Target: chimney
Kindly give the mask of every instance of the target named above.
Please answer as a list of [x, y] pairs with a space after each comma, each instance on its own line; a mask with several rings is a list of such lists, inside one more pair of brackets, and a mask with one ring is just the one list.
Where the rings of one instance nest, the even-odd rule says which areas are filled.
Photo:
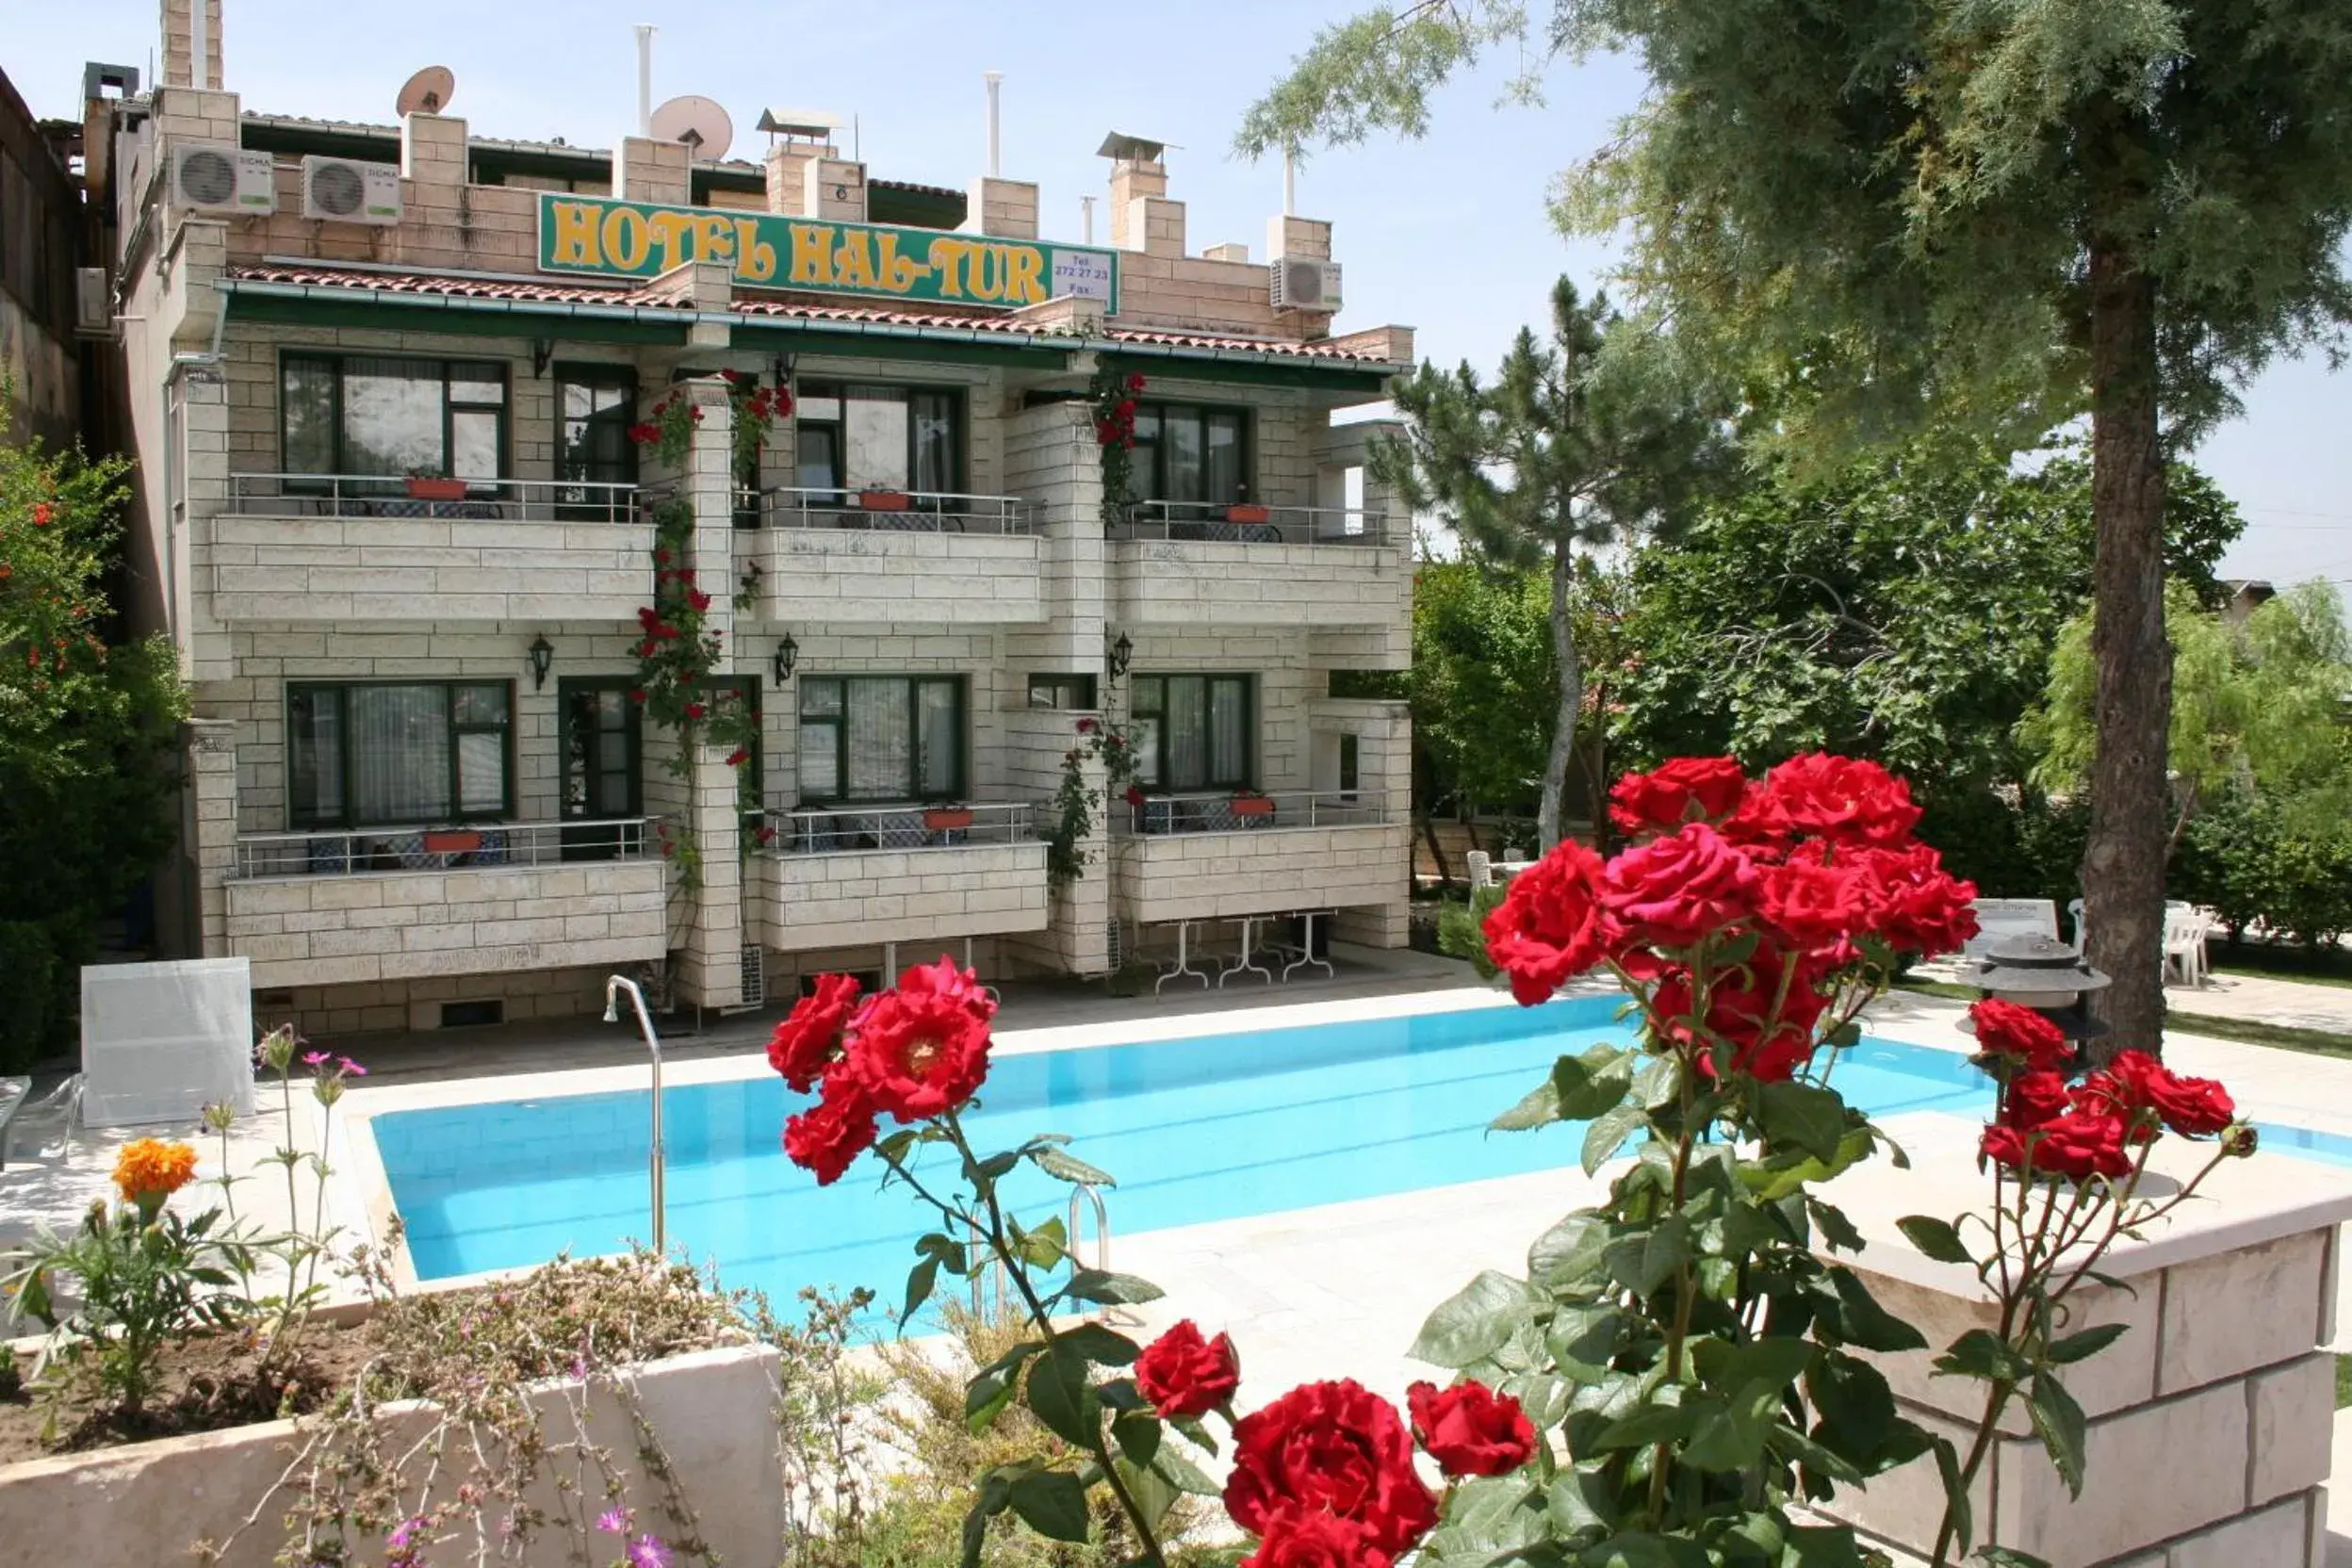
[[[219, 89], [222, 84], [221, 0], [161, 0], [162, 64], [158, 85]], [[193, 68], [200, 55], [204, 64], [201, 80]]]
[[466, 119], [420, 112], [410, 114], [402, 120], [400, 171], [402, 178], [418, 187], [432, 187], [451, 193], [468, 182], [468, 126]]
[[987, 102], [986, 131], [986, 174], [969, 187], [963, 232], [1010, 238], [1036, 239], [1038, 236], [1038, 187], [1033, 182], [1011, 181], [1001, 178], [1001, 72], [984, 73]]
[[1110, 179], [1111, 243], [1116, 248], [1166, 256], [1184, 255], [1184, 204], [1166, 199], [1168, 181], [1163, 156], [1166, 145], [1115, 132], [1104, 140], [1097, 155], [1113, 159]]
[[690, 202], [692, 172], [692, 151], [685, 143], [637, 137], [624, 137], [612, 161], [612, 195], [624, 200], [657, 204], [682, 205]]

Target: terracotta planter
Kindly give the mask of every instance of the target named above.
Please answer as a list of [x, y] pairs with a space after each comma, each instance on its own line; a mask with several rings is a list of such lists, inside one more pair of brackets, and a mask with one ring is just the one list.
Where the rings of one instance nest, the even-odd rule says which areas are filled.
[[1237, 796], [1231, 801], [1231, 809], [1233, 815], [1241, 817], [1265, 817], [1274, 815], [1275, 802], [1269, 798], [1259, 796]]
[[906, 493], [883, 490], [869, 490], [858, 493], [858, 503], [862, 510], [872, 512], [903, 513], [909, 509], [910, 498]]
[[1225, 519], [1230, 523], [1249, 525], [1263, 525], [1269, 521], [1269, 509], [1263, 505], [1251, 503], [1230, 505], [1225, 512]]
[[414, 498], [436, 501], [459, 501], [466, 498], [467, 482], [462, 479], [410, 476], [405, 480], [407, 494]]
[[970, 828], [974, 822], [974, 814], [970, 808], [930, 808], [923, 814], [923, 825], [926, 829], [934, 831], [956, 830]]
[[477, 830], [448, 830], [425, 833], [422, 837], [422, 848], [427, 853], [437, 854], [474, 853], [482, 848], [482, 834]]

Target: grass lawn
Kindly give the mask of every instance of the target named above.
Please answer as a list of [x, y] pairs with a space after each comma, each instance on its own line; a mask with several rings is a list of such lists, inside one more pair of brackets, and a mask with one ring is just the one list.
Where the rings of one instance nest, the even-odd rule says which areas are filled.
[[2339, 1354], [2336, 1359], [2336, 1408], [2342, 1409], [2352, 1405], [2352, 1355]]
[[2210, 949], [2213, 972], [2352, 988], [2352, 953], [2340, 948], [2310, 953], [2295, 948], [2276, 948], [2251, 944], [2237, 946], [2219, 944]]

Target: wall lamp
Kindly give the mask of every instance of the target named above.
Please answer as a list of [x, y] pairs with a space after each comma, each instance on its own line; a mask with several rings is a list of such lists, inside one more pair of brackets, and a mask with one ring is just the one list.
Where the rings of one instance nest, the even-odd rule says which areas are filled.
[[788, 632], [776, 646], [773, 661], [773, 671], [776, 683], [780, 686], [788, 682], [791, 678], [797, 661], [798, 644]]
[[1125, 676], [1130, 666], [1133, 651], [1133, 643], [1123, 631], [1109, 647], [1107, 662], [1109, 680], [1114, 685]]
[[543, 689], [552, 664], [554, 649], [544, 635], [539, 634], [527, 650], [533, 678], [534, 691]]

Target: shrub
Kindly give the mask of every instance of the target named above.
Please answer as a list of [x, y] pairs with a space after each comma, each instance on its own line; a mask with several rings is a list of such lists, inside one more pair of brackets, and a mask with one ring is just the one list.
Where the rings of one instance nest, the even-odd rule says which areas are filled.
[[1474, 889], [1468, 904], [1447, 901], [1439, 912], [1437, 944], [1441, 954], [1468, 960], [1483, 979], [1492, 979], [1499, 972], [1488, 956], [1482, 926], [1487, 914], [1503, 901], [1505, 890], [1501, 886]]
[[2170, 885], [2175, 894], [2215, 909], [2236, 941], [2257, 921], [2315, 948], [2352, 928], [2352, 829], [2320, 813], [2295, 810], [2293, 803], [2240, 791], [2223, 798], [2191, 821], [2173, 862]]
[[38, 923], [0, 921], [0, 973], [8, 973], [12, 994], [7, 1005], [0, 1008], [0, 1072], [23, 1071], [41, 1054], [56, 1010], [54, 1000], [56, 962], [47, 928]]

